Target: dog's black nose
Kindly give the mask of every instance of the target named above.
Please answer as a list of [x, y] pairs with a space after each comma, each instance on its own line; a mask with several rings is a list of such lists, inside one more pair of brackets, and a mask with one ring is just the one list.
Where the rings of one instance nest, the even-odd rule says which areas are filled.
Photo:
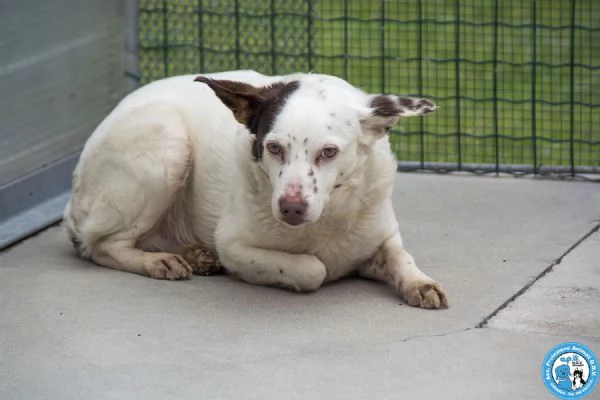
[[290, 201], [283, 197], [279, 199], [279, 206], [283, 221], [290, 225], [296, 226], [301, 224], [305, 221], [305, 217], [307, 209], [307, 205], [304, 200], [296, 201]]

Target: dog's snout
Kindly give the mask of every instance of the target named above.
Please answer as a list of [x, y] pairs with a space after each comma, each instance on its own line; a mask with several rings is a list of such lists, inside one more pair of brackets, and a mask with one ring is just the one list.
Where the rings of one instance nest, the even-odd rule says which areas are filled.
[[306, 205], [304, 201], [296, 202], [289, 202], [284, 200], [280, 202], [280, 210], [284, 216], [290, 216], [303, 217], [306, 212]]
[[307, 210], [307, 204], [304, 200], [296, 198], [291, 198], [281, 197], [279, 200], [279, 206], [283, 221], [290, 225], [296, 226], [301, 224], [305, 222], [305, 218]]

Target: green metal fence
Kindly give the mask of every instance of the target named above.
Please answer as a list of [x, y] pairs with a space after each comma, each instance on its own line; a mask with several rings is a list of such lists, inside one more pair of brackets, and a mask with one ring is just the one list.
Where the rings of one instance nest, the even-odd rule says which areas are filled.
[[337, 75], [368, 91], [426, 96], [436, 100], [440, 108], [435, 116], [401, 122], [393, 134], [392, 141], [403, 169], [462, 170], [497, 172], [566, 174], [600, 173], [600, 1], [592, 0], [269, 0], [139, 0], [140, 79], [143, 83], [174, 74], [218, 71], [247, 68], [270, 74], [310, 71]]

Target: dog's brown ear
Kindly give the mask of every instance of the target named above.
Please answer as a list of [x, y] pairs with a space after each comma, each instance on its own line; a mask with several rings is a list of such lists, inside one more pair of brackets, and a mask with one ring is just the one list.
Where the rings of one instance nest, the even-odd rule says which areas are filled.
[[251, 133], [257, 136], [256, 146], [262, 145], [262, 139], [271, 127], [274, 119], [281, 109], [287, 99], [299, 86], [299, 81], [283, 82], [274, 82], [268, 85], [260, 87], [256, 87], [246, 83], [226, 80], [215, 80], [202, 76], [198, 76], [194, 81], [205, 83], [213, 90], [216, 95], [227, 107], [231, 109], [237, 121], [246, 126]]
[[363, 127], [371, 131], [377, 135], [381, 136], [389, 131], [401, 117], [406, 117], [421, 116], [435, 111], [437, 107], [433, 102], [427, 99], [389, 95], [375, 95], [370, 98], [368, 105], [370, 110], [370, 114], [361, 120]]
[[202, 76], [198, 76], [195, 81], [207, 84], [214, 92], [217, 96], [227, 107], [231, 109], [237, 121], [247, 126], [254, 115], [261, 101], [263, 100], [260, 94], [260, 89], [248, 84], [240, 82], [225, 80], [215, 80]]

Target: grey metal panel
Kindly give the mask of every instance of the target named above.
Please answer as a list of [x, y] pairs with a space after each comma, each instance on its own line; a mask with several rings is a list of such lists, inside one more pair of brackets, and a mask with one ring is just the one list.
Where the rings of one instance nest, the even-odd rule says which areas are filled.
[[124, 84], [123, 47], [123, 23], [124, 3], [119, 0], [1, 0], [0, 5], [0, 187], [41, 167], [79, 150], [94, 128], [122, 96]]
[[60, 220], [65, 206], [70, 195], [71, 181], [72, 172], [79, 157], [78, 151], [29, 174], [0, 187], [0, 250]]
[[66, 192], [70, 192], [72, 172], [74, 169], [79, 157], [79, 151], [52, 163], [45, 167], [39, 169], [32, 173], [17, 179], [6, 185], [0, 187], [0, 226], [5, 221], [36, 206], [50, 198], [58, 196]]
[[[23, 238], [60, 220], [70, 192], [72, 171], [78, 158], [80, 149], [95, 127], [125, 93], [137, 85], [137, 58], [134, 54], [137, 48], [137, 0], [56, 0], [52, 1], [18, 0], [0, 0], [0, 250]], [[125, 75], [125, 56], [129, 73]]]
[[62, 219], [62, 214], [70, 196], [69, 191], [58, 196], [48, 199], [32, 208], [5, 221], [0, 224], [0, 251], [21, 240], [39, 231], [44, 229], [48, 226], [58, 222]]

